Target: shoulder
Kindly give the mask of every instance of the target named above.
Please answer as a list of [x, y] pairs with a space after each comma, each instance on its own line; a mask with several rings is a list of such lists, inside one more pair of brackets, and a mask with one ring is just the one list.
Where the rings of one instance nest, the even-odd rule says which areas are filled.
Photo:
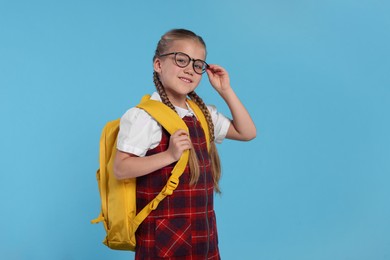
[[129, 125], [138, 124], [158, 124], [149, 114], [142, 109], [136, 107], [132, 107], [124, 113], [120, 120], [121, 124], [131, 124]]
[[207, 107], [210, 113], [212, 114], [216, 114], [217, 113], [217, 109], [216, 106], [212, 105], [208, 104], [210, 105], [207, 105]]
[[157, 146], [161, 139], [161, 126], [147, 113], [143, 110], [136, 107], [134, 107], [125, 112], [125, 113], [121, 118], [120, 125], [117, 142], [117, 148], [121, 151], [133, 154], [139, 156], [144, 156], [148, 150], [153, 148]]
[[120, 131], [121, 135], [127, 135], [138, 136], [142, 134], [148, 136], [149, 138], [161, 133], [161, 125], [150, 115], [144, 110], [137, 107], [133, 107], [126, 111], [123, 115], [120, 120]]
[[226, 116], [225, 116], [217, 110], [216, 106], [212, 105], [207, 105], [208, 110], [213, 120], [214, 121], [222, 119], [222, 120], [226, 118]]

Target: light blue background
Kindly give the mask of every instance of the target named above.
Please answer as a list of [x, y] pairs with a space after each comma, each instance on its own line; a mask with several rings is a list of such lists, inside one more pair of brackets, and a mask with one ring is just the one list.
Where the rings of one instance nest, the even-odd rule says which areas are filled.
[[[388, 1], [374, 0], [284, 1], [278, 0], [236, 1], [12, 1], [0, 0], [0, 111], [1, 115], [0, 254], [2, 259], [132, 259], [132, 253], [108, 250], [101, 242], [104, 237], [103, 225], [92, 225], [88, 222], [98, 215], [100, 207], [95, 175], [98, 164], [98, 144], [102, 127], [108, 121], [119, 117], [130, 107], [135, 105], [143, 94], [154, 91], [152, 80], [152, 56], [160, 36], [171, 28], [188, 28], [203, 36], [208, 46], [208, 62], [221, 64], [229, 71], [233, 87], [251, 113], [258, 129], [258, 137], [250, 143], [227, 141], [218, 147], [223, 161], [222, 195], [216, 201], [222, 259], [314, 260], [369, 260], [390, 259], [390, 123], [389, 119], [390, 103], [390, 6]], [[202, 97], [228, 115], [228, 109], [204, 78], [198, 90]]]

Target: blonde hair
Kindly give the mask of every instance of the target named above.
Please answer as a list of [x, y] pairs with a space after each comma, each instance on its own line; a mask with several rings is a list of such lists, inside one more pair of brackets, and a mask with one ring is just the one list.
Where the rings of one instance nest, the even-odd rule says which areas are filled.
[[[214, 140], [215, 140], [214, 131], [214, 125], [209, 111], [206, 105], [200, 97], [199, 97], [194, 91], [188, 94], [191, 100], [195, 102], [201, 109], [207, 121], [210, 135], [210, 148], [209, 152], [211, 163], [212, 174], [214, 185], [214, 190], [218, 193], [220, 193], [219, 181], [221, 176], [221, 165], [217, 149]], [[170, 31], [169, 31], [163, 35], [157, 45], [153, 61], [161, 54], [164, 54], [175, 40], [179, 40], [188, 39], [198, 41], [203, 46], [206, 52], [206, 45], [202, 38], [191, 31], [184, 29], [175, 29]], [[198, 159], [194, 150], [191, 148], [190, 153], [189, 164], [191, 176], [190, 177], [190, 185], [195, 185], [197, 182], [200, 176]], [[170, 101], [160, 80], [158, 74], [155, 70], [152, 77], [156, 88], [162, 100], [162, 102], [176, 112], [175, 108]]]

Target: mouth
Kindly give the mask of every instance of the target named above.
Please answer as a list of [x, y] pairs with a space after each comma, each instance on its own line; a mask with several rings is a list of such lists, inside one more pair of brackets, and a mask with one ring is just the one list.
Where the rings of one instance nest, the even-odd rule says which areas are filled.
[[191, 83], [194, 82], [190, 79], [183, 77], [179, 77], [179, 79], [187, 83]]

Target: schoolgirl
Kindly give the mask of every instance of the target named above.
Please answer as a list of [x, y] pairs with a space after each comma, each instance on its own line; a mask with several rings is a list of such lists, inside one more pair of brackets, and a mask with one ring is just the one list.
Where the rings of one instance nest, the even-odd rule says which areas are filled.
[[[189, 131], [179, 130], [170, 136], [160, 125], [143, 110], [136, 108], [131, 108], [122, 116], [117, 144], [117, 152], [114, 164], [115, 175], [118, 179], [137, 178], [137, 206], [140, 210], [155, 197], [166, 183], [176, 162], [184, 151], [190, 149], [190, 160], [176, 190], [159, 204], [158, 208], [151, 213], [139, 227], [136, 234], [137, 243], [135, 259], [220, 259], [216, 220], [213, 203], [214, 192], [220, 192], [219, 183], [221, 172], [220, 162], [215, 143], [220, 143], [225, 138], [248, 141], [256, 137], [256, 128], [249, 114], [232, 89], [227, 71], [219, 65], [206, 64], [206, 46], [202, 38], [189, 30], [175, 29], [164, 34], [158, 43], [153, 60], [154, 73], [153, 78], [157, 90], [151, 98], [162, 102], [178, 113], [188, 127]], [[231, 112], [232, 119], [229, 119], [217, 111], [214, 106], [206, 106], [202, 99], [194, 92], [206, 71], [211, 85], [225, 101]], [[203, 129], [186, 102], [187, 98], [193, 100], [201, 109], [207, 119], [211, 143], [209, 151]]]

